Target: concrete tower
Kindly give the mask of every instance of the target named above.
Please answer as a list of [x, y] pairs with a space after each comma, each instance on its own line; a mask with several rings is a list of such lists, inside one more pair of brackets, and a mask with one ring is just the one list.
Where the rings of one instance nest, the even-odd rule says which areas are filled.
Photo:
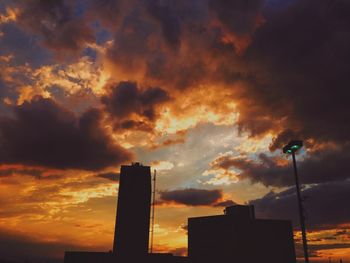
[[139, 259], [147, 256], [149, 244], [149, 231], [150, 217], [151, 195], [151, 174], [149, 166], [144, 166], [138, 163], [133, 163], [131, 166], [123, 165], [121, 168], [119, 186], [118, 200], [113, 252], [117, 257], [125, 259]]

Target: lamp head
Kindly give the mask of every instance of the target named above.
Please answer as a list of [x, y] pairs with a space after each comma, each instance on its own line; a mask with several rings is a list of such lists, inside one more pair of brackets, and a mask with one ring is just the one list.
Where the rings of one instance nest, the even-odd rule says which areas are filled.
[[300, 149], [303, 145], [303, 142], [300, 140], [293, 140], [291, 141], [290, 141], [287, 145], [283, 147], [283, 153], [291, 154], [295, 152]]

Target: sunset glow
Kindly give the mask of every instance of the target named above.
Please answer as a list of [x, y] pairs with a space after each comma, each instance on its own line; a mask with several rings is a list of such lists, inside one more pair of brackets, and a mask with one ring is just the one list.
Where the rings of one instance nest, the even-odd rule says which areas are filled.
[[[311, 262], [350, 262], [350, 212], [347, 204], [350, 199], [350, 114], [348, 80], [350, 36], [349, 2], [345, 0], [321, 1], [253, 0], [249, 6], [244, 0], [227, 1], [221, 0], [185, 1], [87, 0], [21, 1], [2, 0], [0, 4], [0, 244], [0, 260], [62, 260], [66, 250], [112, 251], [120, 171], [121, 165], [138, 162], [151, 166], [151, 171], [157, 170], [157, 181], [154, 242], [156, 252], [187, 255], [187, 219], [191, 217], [223, 214], [224, 207], [234, 204], [254, 204], [258, 218], [292, 220], [298, 259], [303, 257], [291, 156], [282, 152], [283, 146], [291, 140], [303, 140], [304, 146], [296, 153], [305, 208]], [[193, 195], [201, 199], [196, 204]]]

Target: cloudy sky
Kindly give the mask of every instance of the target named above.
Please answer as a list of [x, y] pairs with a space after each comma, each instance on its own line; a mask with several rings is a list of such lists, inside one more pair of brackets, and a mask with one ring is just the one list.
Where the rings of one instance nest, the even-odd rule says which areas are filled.
[[188, 217], [221, 213], [225, 205], [250, 203], [255, 205], [259, 218], [293, 219], [296, 243], [300, 243], [299, 223], [296, 215], [297, 207], [290, 156], [283, 155], [280, 148], [291, 139], [302, 139], [306, 145], [297, 156], [307, 217], [308, 236], [313, 260], [350, 259], [350, 123], [350, 66], [350, 2], [346, 0], [146, 0], [0, 0], [0, 256], [15, 260], [31, 259], [62, 258], [65, 250], [109, 251], [112, 247], [120, 165], [138, 161], [157, 170], [158, 177], [155, 239], [155, 250], [185, 255], [187, 245], [186, 226]]

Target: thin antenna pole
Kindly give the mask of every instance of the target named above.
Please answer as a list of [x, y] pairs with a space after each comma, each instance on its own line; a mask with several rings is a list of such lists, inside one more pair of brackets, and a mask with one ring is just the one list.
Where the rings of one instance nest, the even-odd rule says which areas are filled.
[[153, 253], [153, 246], [154, 234], [154, 230], [155, 212], [155, 202], [156, 184], [156, 170], [154, 170], [153, 183], [152, 200], [152, 207], [151, 224], [151, 240], [150, 253]]

